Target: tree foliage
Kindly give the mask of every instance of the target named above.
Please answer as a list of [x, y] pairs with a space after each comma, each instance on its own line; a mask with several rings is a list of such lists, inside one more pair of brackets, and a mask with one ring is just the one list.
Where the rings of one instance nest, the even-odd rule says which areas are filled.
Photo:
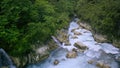
[[[56, 30], [61, 28], [67, 26], [69, 19], [69, 14], [72, 13], [73, 9], [70, 9], [74, 7], [71, 4], [73, 3], [66, 0], [65, 1], [63, 0], [57, 1], [59, 0], [1, 0], [0, 3], [0, 48], [2, 48], [6, 50], [10, 55], [17, 56], [21, 56], [26, 54], [30, 52], [31, 48], [31, 45], [38, 43], [44, 43], [49, 40], [51, 35], [55, 34]], [[69, 0], [71, 1], [73, 0]]]
[[120, 39], [120, 6], [120, 1], [118, 0], [1, 0], [0, 3], [0, 48], [2, 48], [6, 50], [9, 54], [16, 56], [24, 55], [29, 53], [31, 49], [31, 45], [38, 43], [42, 44], [49, 40], [51, 35], [54, 35], [57, 29], [60, 29], [64, 27], [67, 27], [69, 20], [70, 22], [70, 17], [72, 17], [76, 12], [78, 16], [79, 16], [81, 20], [86, 21], [91, 25], [95, 32], [105, 34], [112, 40], [113, 38], [118, 39]]
[[90, 23], [92, 27], [97, 33], [101, 33], [107, 35], [109, 39], [113, 40], [116, 39], [120, 39], [120, 20], [119, 22], [120, 16], [120, 6], [119, 8], [120, 4], [120, 1], [118, 0], [79, 0], [77, 6], [77, 12], [78, 10], [77, 14], [81, 17], [81, 20], [88, 22], [89, 22], [89, 25]]

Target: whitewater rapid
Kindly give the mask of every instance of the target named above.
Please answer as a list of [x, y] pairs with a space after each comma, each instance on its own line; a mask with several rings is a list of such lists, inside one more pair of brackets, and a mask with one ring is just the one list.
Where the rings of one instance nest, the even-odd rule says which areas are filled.
[[[72, 45], [68, 46], [65, 46], [64, 41], [63, 43], [59, 48], [55, 50], [50, 54], [49, 58], [40, 63], [36, 64], [29, 65], [27, 68], [99, 68], [96, 65], [97, 62], [103, 62], [108, 65], [112, 68], [119, 68], [119, 65], [118, 64], [111, 55], [115, 55], [120, 54], [119, 51], [120, 50], [112, 45], [113, 44], [107, 43], [99, 43], [95, 41], [91, 32], [90, 31], [83, 28], [76, 23], [77, 22], [72, 21], [70, 24], [68, 31], [68, 35], [69, 43]], [[89, 48], [83, 52], [78, 52], [78, 56], [75, 58], [66, 58], [66, 55], [68, 51], [72, 51], [73, 48], [78, 49], [73, 45], [77, 42], [81, 42], [87, 47]], [[59, 60], [59, 64], [58, 65], [54, 65], [54, 62], [56, 59]], [[74, 32], [71, 31], [74, 29], [74, 31], [81, 33], [80, 35], [74, 35]], [[95, 61], [92, 64], [88, 63], [89, 60]], [[75, 36], [78, 38], [73, 38], [73, 36]]]

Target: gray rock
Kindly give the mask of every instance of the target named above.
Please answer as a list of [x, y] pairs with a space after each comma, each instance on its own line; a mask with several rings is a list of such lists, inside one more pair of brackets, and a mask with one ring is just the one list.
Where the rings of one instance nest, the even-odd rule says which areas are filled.
[[77, 56], [77, 52], [73, 51], [69, 52], [66, 54], [67, 59], [68, 58], [76, 58]]
[[54, 61], [54, 65], [60, 64], [59, 63], [59, 61], [57, 59]]
[[80, 26], [86, 29], [91, 30], [92, 30], [91, 26], [89, 24], [85, 23], [79, 23]]
[[75, 39], [79, 38], [75, 35], [74, 35], [70, 38]]
[[95, 34], [93, 36], [96, 41], [100, 43], [107, 42], [108, 41], [106, 36], [105, 35], [101, 35]]
[[98, 68], [111, 68], [109, 65], [102, 62], [97, 62], [96, 65]]
[[74, 35], [81, 35], [83, 34], [77, 31], [74, 31]]
[[91, 64], [95, 61], [93, 60], [89, 60], [88, 63]]
[[77, 42], [73, 45], [79, 49], [86, 50], [87, 48], [87, 46], [81, 42]]

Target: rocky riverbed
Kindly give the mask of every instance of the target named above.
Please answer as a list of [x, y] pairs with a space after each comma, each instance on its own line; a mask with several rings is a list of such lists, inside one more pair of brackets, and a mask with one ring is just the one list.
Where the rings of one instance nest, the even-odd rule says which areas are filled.
[[[62, 43], [61, 46], [52, 52], [48, 58], [49, 59], [47, 59], [42, 62], [37, 64], [30, 65], [26, 68], [75, 68], [73, 67], [78, 68], [119, 68], [119, 63], [118, 65], [119, 60], [120, 56], [119, 57], [120, 53], [120, 52], [118, 48], [114, 47], [112, 44], [104, 42], [99, 42], [95, 41], [95, 40], [92, 33], [88, 30], [84, 28], [79, 25], [74, 21], [73, 20], [70, 24], [68, 31], [65, 33], [64, 29], [63, 31], [62, 29], [63, 33], [59, 35], [58, 35], [57, 39]], [[116, 61], [117, 59], [118, 61]]]

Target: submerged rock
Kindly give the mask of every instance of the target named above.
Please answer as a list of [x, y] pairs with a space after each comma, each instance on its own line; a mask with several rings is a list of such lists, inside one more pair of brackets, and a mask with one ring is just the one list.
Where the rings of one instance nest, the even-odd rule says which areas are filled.
[[89, 60], [88, 63], [91, 64], [95, 61], [93, 60]]
[[74, 35], [70, 38], [74, 39], [78, 39], [79, 38], [75, 35]]
[[54, 65], [60, 64], [59, 63], [59, 61], [57, 59], [54, 61]]
[[120, 53], [114, 57], [116, 61], [120, 64]]
[[89, 31], [85, 31], [82, 33], [89, 33]]
[[98, 68], [111, 68], [109, 65], [102, 62], [97, 62], [96, 65]]
[[83, 34], [77, 31], [74, 31], [74, 35], [81, 35]]
[[77, 52], [77, 49], [73, 48], [72, 51]]
[[67, 59], [68, 58], [76, 58], [77, 56], [77, 52], [73, 51], [69, 52], [66, 54]]

